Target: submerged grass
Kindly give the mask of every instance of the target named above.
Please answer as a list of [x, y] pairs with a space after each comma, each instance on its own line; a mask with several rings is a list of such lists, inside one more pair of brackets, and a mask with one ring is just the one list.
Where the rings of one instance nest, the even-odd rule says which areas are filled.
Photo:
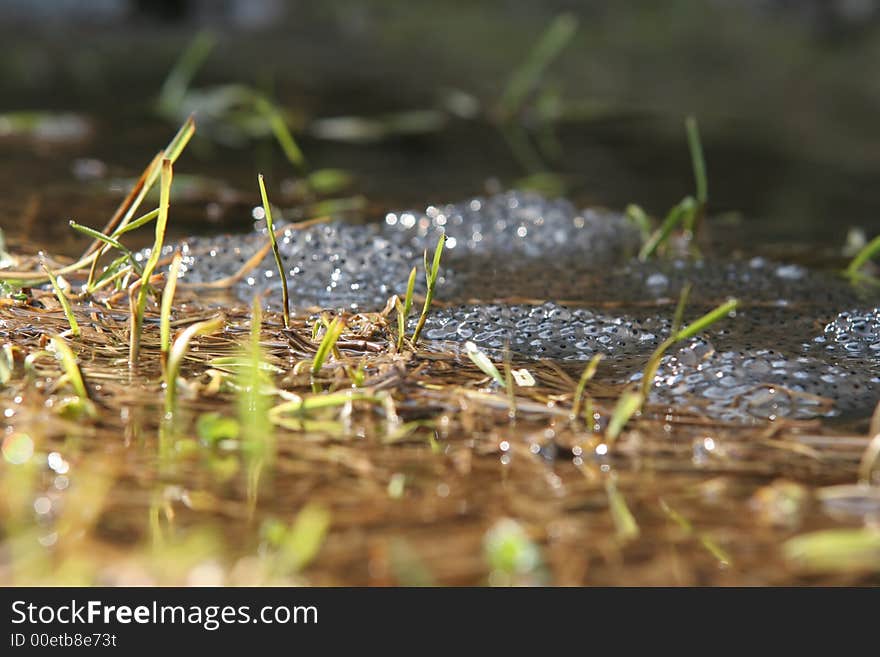
[[609, 504], [609, 508], [615, 528], [616, 534], [619, 541], [626, 543], [638, 538], [641, 532], [638, 523], [629, 508], [624, 497], [619, 491], [615, 481], [611, 476], [605, 480], [605, 489]]
[[729, 567], [733, 562], [731, 556], [712, 539], [703, 533], [696, 531], [691, 522], [675, 509], [669, 505], [667, 501], [661, 498], [659, 502], [661, 508], [668, 518], [674, 522], [689, 536], [696, 538], [700, 543], [716, 560], [721, 567]]
[[241, 355], [241, 364], [236, 373], [238, 420], [242, 430], [242, 437], [252, 454], [260, 459], [272, 457], [274, 453], [273, 428], [269, 416], [271, 401], [268, 391], [272, 389], [271, 371], [267, 366], [261, 340], [263, 321], [259, 297], [254, 297], [251, 307], [251, 323], [249, 337]]
[[325, 508], [316, 504], [309, 504], [301, 508], [292, 524], [281, 533], [276, 540], [278, 546], [278, 550], [271, 567], [276, 575], [282, 575], [301, 572], [317, 557], [331, 524], [332, 514]]
[[880, 572], [880, 530], [874, 527], [840, 528], [816, 531], [800, 535], [787, 540], [783, 545], [783, 551], [786, 558], [794, 567], [812, 573], [851, 573], [855, 571]]
[[[573, 398], [571, 415], [573, 420], [580, 415], [581, 406], [583, 402], [586, 386], [590, 380], [592, 380], [598, 370], [599, 365], [604, 357], [602, 353], [598, 353], [593, 355], [580, 376]], [[592, 418], [585, 418], [588, 424], [592, 424]]]

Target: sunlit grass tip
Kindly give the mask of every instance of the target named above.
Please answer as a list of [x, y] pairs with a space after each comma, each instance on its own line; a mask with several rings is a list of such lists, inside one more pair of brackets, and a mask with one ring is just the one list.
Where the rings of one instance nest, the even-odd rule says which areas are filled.
[[429, 267], [427, 256], [427, 249], [424, 253], [424, 266], [426, 274], [426, 279], [427, 287], [425, 299], [422, 311], [412, 337], [413, 344], [417, 344], [426, 321], [433, 299], [437, 282], [439, 277], [439, 271], [441, 259], [446, 237], [444, 233], [440, 233], [431, 265]]
[[130, 344], [129, 361], [133, 366], [137, 361], [140, 347], [141, 333], [143, 326], [143, 319], [150, 288], [149, 283], [161, 256], [167, 223], [170, 201], [170, 192], [173, 179], [172, 161], [164, 158], [161, 169], [160, 192], [160, 206], [155, 228], [155, 239], [148, 259], [143, 268], [143, 272], [137, 292], [136, 297], [132, 296], [133, 304], [131, 311], [130, 330]]
[[163, 367], [167, 361], [167, 356], [170, 349], [171, 315], [182, 256], [178, 250], [174, 255], [169, 269], [161, 300], [160, 321], [160, 350], [162, 357]]
[[312, 363], [311, 372], [313, 376], [317, 376], [320, 372], [327, 358], [335, 346], [345, 327], [345, 322], [340, 316], [336, 316], [326, 327], [325, 333], [318, 347]]
[[412, 306], [415, 284], [417, 273], [417, 268], [413, 267], [409, 275], [406, 292], [403, 303], [400, 302], [399, 298], [395, 300], [395, 304], [397, 315], [397, 323], [398, 329], [397, 342], [396, 346], [398, 351], [402, 350], [405, 337], [406, 325]]
[[77, 409], [91, 418], [97, 418], [97, 411], [88, 393], [76, 356], [63, 338], [54, 334], [50, 339], [55, 351], [56, 356], [61, 363], [67, 379], [78, 398]]
[[853, 258], [847, 267], [844, 271], [844, 275], [852, 282], [868, 281], [873, 280], [871, 276], [863, 273], [863, 269], [867, 263], [877, 255], [880, 251], [880, 234], [866, 244]]
[[271, 209], [266, 190], [263, 175], [259, 173], [258, 180], [268, 233], [274, 258], [280, 279], [282, 290], [282, 307], [284, 328], [290, 328], [290, 323], [289, 294], [286, 273], [281, 257], [277, 242]]
[[498, 369], [491, 360], [484, 352], [480, 350], [474, 342], [469, 341], [465, 343], [465, 350], [468, 357], [481, 371], [492, 379], [502, 388], [508, 388], [508, 383], [506, 377], [502, 375]]
[[223, 317], [216, 317], [211, 319], [195, 323], [185, 328], [174, 341], [169, 352], [165, 375], [165, 416], [167, 420], [173, 417], [177, 406], [177, 382], [183, 360], [188, 352], [191, 341], [196, 336], [213, 334], [224, 326], [224, 321]]
[[40, 265], [48, 277], [56, 297], [58, 299], [69, 325], [71, 334], [75, 337], [80, 337], [81, 331], [69, 301], [57, 278], [49, 268], [41, 254]]

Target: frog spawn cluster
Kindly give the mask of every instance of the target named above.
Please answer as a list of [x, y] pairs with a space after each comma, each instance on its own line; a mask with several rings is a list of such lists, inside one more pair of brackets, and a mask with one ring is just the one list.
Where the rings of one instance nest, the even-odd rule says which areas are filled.
[[[663, 359], [652, 384], [651, 401], [725, 421], [738, 422], [781, 418], [806, 419], [815, 417], [870, 412], [880, 392], [880, 380], [877, 367], [847, 367], [823, 360], [811, 355], [787, 356], [770, 349], [739, 351], [717, 351], [706, 339], [695, 339]], [[641, 375], [634, 375], [633, 380], [639, 380]]]
[[539, 305], [509, 304], [468, 304], [437, 309], [430, 314], [426, 323], [424, 335], [430, 340], [447, 341], [471, 341], [483, 348], [498, 349], [509, 348], [512, 353], [557, 360], [585, 360], [597, 353], [609, 355], [645, 355], [651, 353], [669, 333], [669, 321], [662, 319], [648, 319], [642, 322], [624, 317], [613, 317], [595, 313], [585, 309], [571, 309], [551, 302]]
[[[549, 201], [533, 193], [510, 192], [485, 199], [477, 198], [458, 204], [427, 208], [424, 212], [408, 211], [389, 213], [381, 224], [353, 225], [337, 221], [303, 228], [285, 227], [278, 241], [293, 303], [299, 308], [320, 307], [370, 311], [381, 309], [392, 294], [404, 292], [411, 267], [420, 266], [424, 250], [432, 251], [443, 233], [446, 237], [440, 295], [454, 289], [458, 271], [464, 272], [479, 258], [534, 260], [549, 256], [584, 258], [597, 264], [618, 258], [638, 247], [638, 231], [619, 214], [589, 210], [579, 213], [571, 203], [563, 200]], [[185, 282], [204, 283], [232, 276], [269, 241], [264, 224], [248, 235], [193, 238], [181, 244], [184, 257], [180, 275]], [[268, 252], [260, 263], [233, 287], [237, 297], [247, 302], [256, 294], [270, 293], [273, 299], [280, 298], [280, 282], [273, 258]], [[417, 278], [417, 292], [425, 291], [423, 275]]]
[[880, 357], [880, 308], [875, 308], [867, 311], [851, 310], [842, 312], [830, 323], [826, 326], [823, 334], [815, 338], [815, 344], [824, 348], [827, 352], [842, 354], [848, 357], [875, 359]]
[[[626, 260], [638, 247], [638, 231], [619, 215], [602, 211], [578, 211], [566, 200], [549, 201], [530, 193], [512, 192], [428, 209], [388, 213], [381, 224], [357, 225], [334, 222], [304, 228], [284, 227], [278, 241], [294, 304], [301, 309], [317, 306], [350, 310], [378, 310], [392, 294], [403, 292], [411, 267], [420, 265], [422, 252], [433, 249], [442, 232], [447, 236], [439, 299], [488, 298], [497, 292], [479, 287], [485, 271], [501, 271], [507, 297], [531, 293], [533, 288], [552, 290], [552, 296], [589, 302], [602, 296], [631, 301], [675, 297], [685, 282], [695, 282], [692, 304], [732, 294], [784, 309], [793, 301], [807, 307], [849, 304], [855, 299], [848, 287], [797, 266], [779, 265], [759, 258], [746, 262], [680, 261], [644, 264]], [[842, 312], [800, 353], [781, 354], [761, 347], [775, 340], [752, 329], [746, 350], [717, 350], [705, 340], [691, 342], [664, 359], [652, 386], [652, 400], [728, 420], [747, 420], [871, 411], [879, 387], [874, 363], [880, 351], [880, 310]], [[423, 335], [431, 341], [473, 341], [485, 349], [509, 349], [518, 356], [581, 361], [595, 354], [647, 357], [669, 333], [669, 321], [658, 317], [637, 321], [548, 302], [541, 304], [466, 304], [432, 309]], [[188, 283], [210, 282], [236, 274], [268, 241], [264, 225], [248, 235], [195, 238], [183, 243], [182, 279]], [[265, 292], [275, 302], [280, 296], [280, 280], [269, 253], [233, 288], [243, 301]], [[514, 273], [527, 270], [529, 281], [518, 281]], [[417, 292], [425, 291], [422, 275], [417, 278]]]

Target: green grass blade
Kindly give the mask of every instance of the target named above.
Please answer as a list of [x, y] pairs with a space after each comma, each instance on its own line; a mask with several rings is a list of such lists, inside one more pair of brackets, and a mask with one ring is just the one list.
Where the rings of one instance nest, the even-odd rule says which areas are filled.
[[272, 371], [270, 364], [265, 361], [263, 349], [261, 344], [262, 316], [259, 297], [255, 296], [252, 302], [251, 325], [249, 340], [241, 357], [243, 366], [236, 371], [238, 418], [242, 431], [242, 437], [254, 456], [272, 456], [274, 452], [274, 444], [273, 429], [269, 414], [271, 399], [264, 392], [270, 388]]
[[407, 286], [403, 309], [405, 318], [408, 318], [410, 312], [412, 307], [415, 283], [417, 274], [417, 268], [413, 267], [410, 273]]
[[530, 93], [534, 90], [548, 66], [556, 59], [573, 37], [578, 27], [578, 20], [573, 14], [566, 13], [556, 16], [543, 33], [523, 64], [512, 75], [498, 104], [503, 118], [507, 120], [519, 111]]
[[54, 334], [50, 339], [55, 349], [56, 356], [60, 361], [70, 383], [77, 395], [83, 399], [88, 400], [89, 396], [75, 355], [64, 339]]
[[702, 546], [718, 561], [718, 565], [722, 567], [727, 567], [732, 564], [732, 559], [730, 555], [713, 540], [709, 537], [695, 530], [691, 522], [668, 504], [662, 497], [659, 501], [661, 508], [667, 516], [674, 522], [689, 536], [697, 538]]
[[75, 220], [70, 220], [69, 224], [71, 228], [92, 238], [98, 240], [123, 253], [130, 254], [130, 251], [123, 245], [115, 239], [87, 226], [79, 224]]
[[739, 301], [735, 299], [730, 299], [726, 303], [722, 304], [677, 332], [675, 336], [675, 341], [677, 342], [685, 340], [695, 335], [736, 310]]
[[860, 278], [861, 274], [861, 270], [867, 262], [880, 253], [880, 234], [865, 245], [854, 257], [849, 264], [844, 272], [844, 275], [854, 281]]
[[633, 204], [629, 204], [625, 209], [624, 214], [628, 219], [634, 223], [639, 230], [642, 244], [646, 244], [651, 237], [652, 229], [651, 222], [646, 212], [639, 205]]
[[325, 334], [316, 352], [312, 365], [311, 372], [313, 376], [317, 376], [320, 372], [328, 356], [344, 330], [345, 324], [341, 317], [337, 316], [330, 323], [326, 329]]
[[815, 531], [793, 537], [783, 543], [782, 550], [786, 559], [801, 570], [818, 573], [880, 572], [880, 531], [875, 527], [862, 527], [860, 528], [838, 528]]
[[[121, 255], [109, 264], [101, 275], [97, 279], [94, 284], [93, 289], [98, 290], [123, 276], [127, 273], [132, 271], [131, 263], [128, 256]], [[138, 276], [141, 273], [139, 269]]]
[[666, 242], [677, 226], [687, 221], [697, 210], [698, 204], [692, 197], [688, 196], [670, 210], [660, 227], [654, 232], [643, 246], [638, 256], [639, 260], [644, 262], [654, 254], [658, 248]]
[[60, 361], [64, 370], [67, 380], [73, 388], [77, 396], [75, 400], [67, 400], [58, 405], [55, 409], [70, 417], [79, 418], [86, 416], [95, 420], [98, 416], [97, 410], [89, 396], [75, 355], [62, 337], [56, 335], [50, 337], [57, 357]]
[[[169, 143], [164, 150], [164, 159], [168, 159], [174, 164], [182, 153], [194, 134], [196, 129], [194, 117], [190, 116], [184, 123]], [[150, 187], [160, 175], [160, 171], [157, 171], [153, 177]], [[149, 192], [148, 188], [144, 195]]]
[[289, 162], [302, 173], [307, 170], [307, 163], [304, 155], [290, 131], [282, 114], [276, 105], [260, 95], [255, 100], [255, 106], [258, 112], [263, 115]]
[[445, 242], [445, 234], [440, 234], [431, 265], [429, 269], [427, 258], [427, 250], [424, 254], [424, 264], [426, 272], [427, 291], [423, 308], [412, 338], [413, 344], [417, 344], [425, 323], [433, 300], [436, 284], [439, 274], [439, 268], [442, 254]]
[[143, 325], [143, 317], [149, 292], [149, 282], [161, 256], [168, 216], [171, 186], [173, 179], [173, 171], [171, 159], [165, 159], [162, 163], [160, 190], [160, 207], [155, 229], [155, 240], [149, 258], [144, 266], [136, 301], [131, 318], [129, 359], [131, 364], [135, 364], [139, 355], [140, 337]]
[[160, 322], [160, 347], [163, 363], [163, 365], [166, 361], [170, 347], [170, 334], [171, 312], [179, 274], [179, 270], [182, 259], [182, 256], [179, 251], [174, 254], [168, 273], [166, 282], [161, 301]]
[[[590, 360], [584, 370], [578, 382], [574, 395], [571, 415], [573, 419], [578, 417], [580, 413], [580, 408], [583, 400], [585, 389], [587, 384], [596, 374], [598, 367], [605, 355], [597, 352]], [[586, 420], [591, 424], [593, 419]]]
[[284, 328], [289, 328], [290, 324], [289, 295], [286, 274], [277, 242], [271, 210], [266, 191], [263, 174], [258, 174], [258, 181], [264, 210], [267, 228], [274, 258], [281, 282], [282, 288], [282, 307]]
[[[135, 258], [131, 251], [112, 236], [108, 236], [94, 229], [71, 220], [69, 224], [72, 228], [121, 252], [131, 265], [134, 270], [140, 275], [143, 273], [140, 265]], [[92, 290], [96, 289], [96, 285], [102, 279], [98, 278], [93, 285]]]
[[138, 228], [152, 221], [158, 217], [159, 213], [159, 209], [157, 208], [132, 221], [126, 225], [114, 231], [111, 237], [117, 238], [122, 235]]
[[605, 482], [606, 493], [609, 503], [609, 508], [615, 528], [617, 537], [619, 541], [625, 543], [636, 539], [640, 534], [640, 529], [638, 524], [628, 506], [625, 499], [618, 489], [615, 482], [612, 478], [608, 478]]
[[628, 422], [642, 407], [644, 399], [641, 393], [631, 390], [627, 390], [622, 393], [613, 410], [612, 415], [606, 430], [605, 439], [609, 446], [614, 443], [625, 426]]
[[[169, 160], [173, 165], [183, 151], [195, 132], [195, 121], [191, 115], [184, 123], [165, 148], [151, 163], [142, 176], [144, 182], [140, 190], [123, 216], [115, 229], [106, 228], [104, 232], [109, 232], [113, 237], [118, 237], [120, 233], [131, 221], [144, 199], [151, 190], [156, 181], [162, 176], [164, 168], [164, 161]], [[85, 264], [91, 261], [91, 268], [86, 286], [87, 291], [92, 291], [98, 263], [108, 247], [103, 244], [94, 253], [81, 261]]]
[[41, 266], [48, 277], [52, 286], [54, 292], [61, 306], [69, 324], [71, 333], [75, 337], [80, 337], [81, 333], [79, 326], [67, 296], [61, 288], [55, 275], [50, 270], [41, 258]]
[[[675, 333], [661, 343], [652, 354], [647, 363], [643, 373], [641, 387], [641, 396], [646, 400], [661, 360], [669, 348], [678, 342], [686, 340], [727, 316], [737, 308], [738, 300], [732, 299], [712, 310], [682, 329], [678, 329]], [[685, 290], [683, 290], [679, 303], [680, 307], [686, 301]], [[677, 317], [680, 311], [676, 310]], [[681, 322], [680, 317], [676, 321]]]
[[360, 390], [344, 390], [336, 392], [323, 394], [316, 394], [285, 401], [273, 407], [269, 414], [271, 420], [276, 423], [281, 424], [284, 417], [289, 414], [299, 415], [330, 408], [337, 408], [353, 401], [364, 401], [379, 404], [385, 402], [383, 397]]
[[397, 339], [395, 344], [398, 352], [402, 351], [405, 336], [406, 324], [406, 314], [404, 310], [404, 306], [401, 302], [399, 298], [395, 296], [394, 300], [397, 319]]
[[676, 335], [682, 327], [684, 313], [692, 288], [692, 284], [689, 282], [682, 287], [673, 317], [671, 332], [672, 335]]
[[331, 514], [327, 509], [311, 502], [301, 509], [297, 515], [295, 520], [283, 539], [275, 566], [279, 574], [297, 573], [303, 569], [317, 557], [331, 524]]
[[397, 312], [398, 324], [398, 329], [397, 350], [401, 351], [403, 347], [403, 343], [405, 338], [406, 323], [412, 307], [416, 277], [417, 275], [417, 268], [413, 267], [410, 273], [407, 286], [404, 303], [401, 305], [398, 297], [395, 303]]
[[214, 333], [224, 325], [224, 320], [221, 316], [211, 319], [196, 323], [189, 326], [175, 339], [169, 352], [167, 365], [165, 373], [165, 409], [166, 419], [170, 419], [176, 411], [177, 399], [177, 382], [182, 362], [188, 352], [190, 343], [194, 337]]
[[210, 32], [200, 31], [195, 37], [174, 65], [165, 80], [160, 91], [158, 102], [159, 111], [167, 116], [177, 114], [182, 105], [191, 82], [198, 70], [206, 60], [216, 44], [216, 38]]
[[466, 354], [469, 358], [482, 372], [493, 379], [501, 388], [507, 388], [507, 382], [505, 378], [484, 352], [479, 349], [475, 343], [469, 341], [465, 343]]
[[694, 116], [688, 116], [685, 122], [688, 145], [693, 168], [696, 190], [696, 199], [701, 207], [705, 207], [708, 201], [708, 185], [705, 161], [699, 133], [698, 123]]

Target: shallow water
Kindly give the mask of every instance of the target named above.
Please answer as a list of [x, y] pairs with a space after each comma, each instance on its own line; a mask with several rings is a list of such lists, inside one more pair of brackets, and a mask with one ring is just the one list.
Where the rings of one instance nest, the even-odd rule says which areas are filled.
[[[815, 568], [789, 540], [822, 530], [870, 528], [880, 513], [875, 487], [855, 485], [877, 389], [880, 294], [854, 288], [837, 276], [848, 227], [876, 231], [874, 116], [864, 84], [841, 75], [873, 60], [870, 42], [852, 39], [848, 52], [816, 68], [812, 46], [797, 30], [737, 51], [732, 21], [726, 39], [701, 45], [680, 18], [688, 56], [652, 40], [663, 17], [654, 15], [651, 33], [622, 40], [648, 48], [651, 67], [595, 52], [611, 33], [601, 19], [559, 72], [573, 90], [587, 88], [610, 101], [600, 114], [559, 122], [560, 159], [552, 163], [569, 185], [559, 202], [521, 193], [495, 196], [528, 174], [489, 119], [450, 119], [442, 130], [363, 146], [302, 138], [313, 168], [344, 167], [356, 175], [345, 194], [354, 210], [329, 213], [335, 222], [286, 231], [282, 240], [296, 311], [291, 329], [282, 331], [274, 264], [269, 257], [230, 294], [182, 285], [215, 280], [265, 244], [254, 175], [265, 172], [277, 218], [295, 222], [313, 218], [316, 198], [302, 195], [294, 172], [267, 141], [252, 145], [195, 141], [178, 164], [169, 240], [189, 245], [174, 317], [176, 332], [223, 309], [224, 330], [195, 340], [186, 359], [173, 428], [165, 427], [157, 316], [150, 310], [139, 367], [128, 368], [127, 300], [75, 306], [84, 337], [66, 339], [76, 352], [98, 418], [83, 416], [55, 358], [41, 351], [68, 326], [50, 291], [38, 290], [0, 303], [0, 344], [12, 346], [10, 373], [0, 392], [4, 421], [0, 470], [0, 583], [109, 584], [693, 584], [877, 584], [877, 568], [854, 552], [836, 555], [837, 568]], [[173, 126], [152, 116], [153, 96], [179, 47], [111, 71], [119, 52], [150, 48], [152, 33], [102, 37], [100, 58], [58, 56], [28, 60], [25, 45], [3, 69], [7, 109], [56, 108], [76, 115], [36, 133], [0, 137], [0, 220], [14, 254], [78, 255], [86, 245], [65, 219], [100, 227]], [[263, 41], [242, 37], [209, 70], [204, 84], [246, 78], [248, 64], [274, 46], [280, 61], [302, 63], [278, 71], [280, 99], [313, 115], [372, 114], [433, 104], [445, 84], [473, 82], [476, 95], [488, 99], [509, 69], [508, 52], [475, 59], [464, 47], [448, 48], [441, 30], [415, 29], [396, 17], [403, 52], [418, 33], [450, 58], [424, 75], [397, 51], [379, 52], [365, 32], [329, 40], [320, 30]], [[680, 115], [698, 110], [710, 172], [710, 216], [700, 240], [703, 257], [637, 263], [638, 233], [618, 212], [632, 201], [659, 216], [693, 187]], [[261, 340], [274, 385], [291, 399], [340, 392], [354, 396], [339, 406], [283, 414], [271, 431], [247, 424], [211, 430], [212, 412], [232, 421], [240, 416], [235, 374], [250, 327], [249, 304], [254, 292], [268, 292]], [[649, 404], [610, 446], [605, 433], [621, 393], [667, 333], [683, 285], [692, 284], [686, 322], [735, 295], [739, 310], [687, 344], [672, 346], [657, 372]], [[441, 229], [449, 235], [435, 304], [416, 355], [394, 353], [395, 318], [369, 315], [404, 288], [411, 267], [433, 248]], [[345, 310], [350, 321], [339, 351], [315, 381], [308, 374], [316, 306]], [[505, 374], [506, 359], [521, 378], [512, 398], [473, 365], [461, 349], [465, 339], [477, 343]], [[375, 64], [388, 80], [341, 82], [351, 63], [316, 55], [341, 43]], [[520, 571], [499, 568], [493, 549], [501, 535], [531, 566]], [[512, 15], [510, 49], [519, 57], [536, 17]], [[573, 399], [587, 357], [604, 356], [581, 401]], [[459, 7], [483, 42], [499, 25]], [[621, 497], [638, 526], [637, 536], [620, 519]], [[153, 237], [145, 230], [125, 242], [133, 249], [147, 246]], [[366, 401], [350, 385], [361, 363]], [[673, 99], [664, 70], [682, 75]], [[755, 57], [748, 84], [736, 76]], [[57, 80], [46, 94], [32, 79]], [[810, 69], [815, 90], [798, 83]], [[204, 123], [199, 133], [217, 135], [217, 126]], [[791, 62], [789, 73], [765, 63]], [[112, 91], [131, 87], [130, 100]]]

